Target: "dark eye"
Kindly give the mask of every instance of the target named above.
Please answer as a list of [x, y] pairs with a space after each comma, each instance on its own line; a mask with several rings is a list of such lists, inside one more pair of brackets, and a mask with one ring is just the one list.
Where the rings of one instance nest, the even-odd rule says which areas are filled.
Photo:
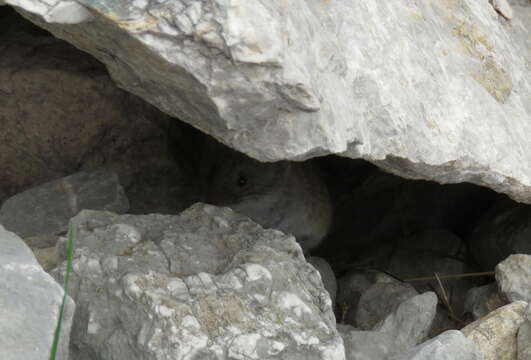
[[237, 181], [238, 185], [238, 186], [243, 187], [246, 185], [247, 185], [247, 178], [244, 176], [240, 176]]

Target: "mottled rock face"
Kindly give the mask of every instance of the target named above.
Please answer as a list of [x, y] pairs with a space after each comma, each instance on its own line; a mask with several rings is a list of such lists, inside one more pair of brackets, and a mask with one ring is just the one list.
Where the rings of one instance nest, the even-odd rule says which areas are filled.
[[531, 170], [528, 149], [531, 84], [528, 63], [529, 36], [526, 24], [529, 19], [529, 2], [514, 4], [514, 17], [506, 1], [381, 2], [377, 0], [317, 2], [294, 0], [287, 7], [284, 1], [171, 1], [143, 2], [124, 0], [81, 1], [1, 0], [16, 6], [30, 19], [104, 62], [120, 86], [146, 99], [167, 113], [194, 125], [226, 144], [260, 160], [298, 159], [331, 153], [368, 160], [404, 177], [431, 179], [443, 182], [468, 181], [490, 187], [525, 202], [530, 202]]
[[187, 358], [218, 359], [298, 359], [302, 353], [313, 359], [344, 359], [344, 351], [341, 339], [336, 330], [330, 300], [315, 269], [305, 262], [300, 248], [293, 239], [277, 231], [266, 230], [229, 209], [197, 204], [178, 216], [148, 215], [144, 216], [118, 215], [103, 212], [83, 211], [71, 221], [78, 226], [71, 294], [78, 304], [72, 341], [82, 352], [96, 354], [97, 358], [140, 359], [183, 359]]
[[502, 307], [492, 312], [486, 316], [468, 325], [461, 330], [467, 338], [471, 340], [477, 344], [483, 355], [484, 360], [512, 360], [516, 359], [517, 353], [517, 333], [520, 326], [525, 321], [525, 311], [528, 304], [522, 301], [517, 301]]
[[[7, 231], [0, 224], [0, 288], [0, 352], [3, 360], [39, 360], [48, 358], [51, 350], [55, 330], [59, 316], [59, 311], [63, 298], [64, 292], [60, 285], [40, 267], [30, 250], [18, 236], [11, 232]], [[74, 309], [74, 304], [70, 298], [66, 298], [65, 310], [62, 322], [62, 331], [57, 354], [57, 360], [67, 360], [70, 331]]]

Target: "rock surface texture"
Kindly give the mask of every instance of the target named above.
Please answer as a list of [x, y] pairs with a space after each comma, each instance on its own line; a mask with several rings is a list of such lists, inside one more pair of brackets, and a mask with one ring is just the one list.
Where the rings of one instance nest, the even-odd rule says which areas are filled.
[[521, 324], [525, 321], [525, 311], [528, 304], [522, 301], [518, 301], [502, 307], [490, 313], [484, 317], [468, 325], [461, 330], [467, 338], [476, 343], [483, 355], [483, 360], [515, 360], [517, 357], [517, 333]]
[[510, 302], [519, 301], [531, 302], [531, 255], [516, 254], [510, 256], [502, 262], [496, 266], [496, 279], [500, 291]]
[[[345, 358], [343, 343], [336, 329], [330, 299], [316, 270], [305, 262], [300, 248], [292, 237], [273, 230], [264, 230], [247, 218], [236, 214], [229, 209], [197, 204], [177, 216], [151, 215], [118, 215], [106, 212], [83, 211], [71, 221], [79, 227], [70, 292], [78, 305], [72, 339], [74, 346], [91, 359], [246, 359], [315, 359], [340, 360]], [[59, 268], [55, 273], [60, 279], [63, 271]]]
[[107, 210], [122, 213], [129, 209], [129, 203], [123, 189], [118, 180], [118, 176], [112, 171], [104, 169], [85, 171], [46, 183], [16, 195], [6, 200], [0, 208], [0, 224], [22, 237], [30, 237], [38, 235], [59, 233], [67, 230], [69, 219], [83, 209]]
[[259, 160], [299, 159], [330, 153], [365, 159], [404, 177], [431, 179], [441, 182], [470, 182], [490, 187], [523, 202], [531, 203], [531, 162], [529, 156], [531, 125], [531, 86], [529, 20], [529, 2], [512, 3], [512, 12], [503, 1], [448, 0], [435, 2], [381, 1], [293, 1], [288, 4], [279, 0], [200, 1], [58, 0], [0, 0], [4, 4], [12, 5], [33, 21], [105, 63], [115, 81], [122, 87], [142, 97], [169, 114], [177, 117], [212, 135], [224, 143]]
[[[2, 360], [39, 360], [48, 359], [53, 341], [55, 328], [58, 320], [59, 310], [64, 294], [62, 287], [48, 274], [40, 267], [31, 251], [18, 236], [0, 226], [0, 352]], [[62, 331], [58, 351], [58, 360], [67, 360], [70, 328], [74, 311], [74, 304], [71, 299], [67, 298], [62, 325]]]

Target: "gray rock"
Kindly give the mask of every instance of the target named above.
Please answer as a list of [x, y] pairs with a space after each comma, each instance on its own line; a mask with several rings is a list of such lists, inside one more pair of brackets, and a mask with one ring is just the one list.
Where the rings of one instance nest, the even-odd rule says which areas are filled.
[[510, 256], [506, 259], [497, 265], [495, 273], [498, 286], [500, 291], [510, 302], [521, 301], [531, 302], [531, 255], [516, 254]]
[[337, 304], [340, 315], [338, 321], [339, 323], [355, 326], [356, 324], [356, 314], [359, 301], [362, 294], [376, 282], [381, 278], [391, 281], [389, 276], [383, 273], [377, 272], [367, 272], [355, 271], [341, 277], [338, 281]]
[[531, 236], [531, 207], [524, 204], [517, 204], [507, 199], [503, 199], [490, 208], [484, 215], [468, 238], [471, 254], [482, 267], [486, 271], [493, 271], [496, 265], [510, 255], [518, 253], [523, 254], [531, 254], [531, 243], [529, 239]]
[[349, 326], [337, 326], [343, 338], [347, 360], [382, 360], [387, 358], [389, 354], [393, 352], [395, 344], [391, 334], [375, 331], [362, 331]]
[[438, 299], [435, 293], [431, 292], [427, 292], [420, 295], [415, 296], [401, 303], [395, 311], [385, 318], [375, 329], [392, 335], [396, 344], [395, 352], [407, 348], [416, 345], [425, 339], [432, 324], [436, 311]]
[[483, 360], [482, 355], [475, 343], [463, 336], [462, 332], [455, 330], [449, 330], [432, 339], [405, 352], [388, 358], [388, 360]]
[[356, 315], [356, 327], [365, 330], [372, 330], [380, 322], [388, 316], [391, 312], [395, 311], [400, 304], [406, 300], [418, 295], [417, 291], [409, 284], [404, 283], [394, 280], [387, 282], [378, 282], [374, 284], [361, 295], [357, 308]]
[[392, 354], [403, 352], [421, 342], [426, 336], [436, 313], [437, 297], [432, 291], [412, 298], [401, 303], [395, 311], [386, 318], [372, 331], [362, 331], [347, 325], [341, 325], [337, 327], [343, 338], [345, 346], [346, 356], [348, 360], [371, 360], [386, 359]]
[[486, 316], [468, 325], [461, 330], [466, 337], [477, 344], [485, 360], [516, 360], [517, 356], [517, 333], [520, 326], [525, 320], [524, 314], [528, 304], [522, 301], [518, 301], [504, 306], [490, 313]]
[[[148, 215], [123, 215], [85, 210], [71, 220], [78, 229], [73, 265], [75, 270], [72, 279], [71, 294], [79, 303], [71, 341], [78, 350], [74, 355], [91, 359], [212, 359], [345, 359], [342, 340], [336, 330], [330, 297], [324, 288], [319, 273], [305, 261], [301, 250], [293, 238], [275, 230], [265, 230], [245, 217], [225, 208], [196, 204], [178, 216]], [[64, 269], [64, 264], [53, 273], [60, 279]]]
[[313, 256], [306, 259], [309, 263], [313, 265], [319, 272], [324, 286], [330, 295], [332, 303], [332, 308], [335, 308], [336, 301], [337, 287], [337, 281], [333, 270], [330, 265], [325, 259], [318, 257]]
[[66, 231], [69, 219], [83, 209], [93, 209], [120, 212], [126, 212], [129, 207], [128, 200], [120, 183], [117, 176], [113, 171], [102, 169], [82, 172], [43, 184], [18, 194], [5, 201], [0, 209], [0, 224], [22, 237], [49, 234], [55, 234]]
[[[461, 274], [468, 272], [468, 267], [465, 262], [455, 258], [463, 244], [457, 236], [448, 231], [428, 231], [406, 239], [400, 242], [399, 248], [393, 251], [386, 271], [402, 279], [411, 279], [427, 277], [433, 277], [435, 273], [441, 275]], [[459, 279], [441, 280], [444, 287], [444, 291], [449, 298], [450, 305], [456, 314], [462, 314], [466, 294], [471, 284], [469, 278]], [[442, 299], [444, 292], [436, 279], [410, 282], [418, 291], [423, 292], [434, 289]], [[430, 248], [433, 243], [433, 249]]]
[[229, 145], [259, 160], [299, 159], [331, 153], [368, 160], [404, 177], [430, 179], [442, 182], [472, 182], [505, 193], [522, 202], [531, 202], [531, 162], [526, 151], [528, 144], [531, 88], [529, 62], [529, 31], [526, 25], [529, 4], [521, 11], [515, 8], [510, 27], [502, 21], [488, 1], [414, 2], [348, 1], [314, 2], [295, 0], [287, 7], [283, 1], [194, 2], [180, 1], [135, 2], [127, 0], [78, 1], [42, 0], [1, 0], [7, 4], [16, 5], [25, 16], [105, 63], [113, 77], [120, 86], [144, 98], [169, 114], [190, 123]]
[[[62, 287], [40, 267], [31, 251], [18, 236], [0, 226], [0, 291], [0, 352], [3, 360], [41, 360], [49, 358], [55, 330], [64, 293]], [[74, 304], [68, 296], [65, 308], [57, 359], [67, 360], [70, 331], [74, 309]]]
[[498, 291], [497, 283], [491, 283], [483, 286], [470, 288], [467, 294], [464, 307], [466, 313], [471, 315], [473, 320], [476, 320], [501, 307], [507, 304], [507, 301], [502, 298]]
[[528, 305], [528, 307], [526, 311], [525, 316], [524, 322], [520, 326], [517, 336], [517, 360], [526, 360], [531, 359], [531, 306]]

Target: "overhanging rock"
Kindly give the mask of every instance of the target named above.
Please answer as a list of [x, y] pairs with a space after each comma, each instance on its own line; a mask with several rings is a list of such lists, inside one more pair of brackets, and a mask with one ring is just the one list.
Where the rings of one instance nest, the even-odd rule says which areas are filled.
[[387, 1], [227, 0], [81, 0], [77, 1], [43, 0], [0, 0], [15, 7], [34, 22], [104, 62], [118, 85], [142, 97], [167, 113], [177, 117], [214, 136], [226, 144], [260, 160], [301, 159], [332, 153], [354, 158], [363, 158], [401, 176], [448, 182], [470, 181], [508, 194], [517, 200], [531, 203], [531, 41], [530, 32], [531, 14], [529, 2], [513, 2], [514, 17], [509, 21], [486, 0], [446, 0], [430, 2]]

